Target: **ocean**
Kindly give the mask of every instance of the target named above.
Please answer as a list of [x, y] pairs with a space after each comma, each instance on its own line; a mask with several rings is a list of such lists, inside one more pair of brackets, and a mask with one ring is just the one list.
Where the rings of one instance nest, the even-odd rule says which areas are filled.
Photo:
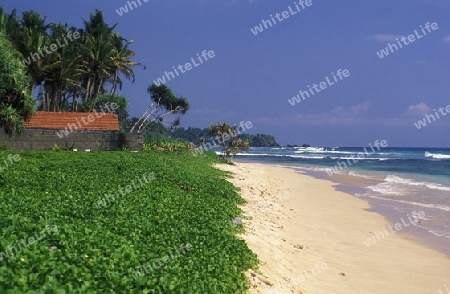
[[[329, 148], [299, 147], [289, 148], [282, 148], [251, 148], [248, 152], [237, 154], [236, 161], [263, 163], [290, 168], [317, 178], [326, 179], [337, 183], [336, 189], [365, 200], [371, 205], [371, 211], [383, 214], [392, 225], [405, 219], [414, 212], [424, 211], [426, 218], [419, 221], [414, 225], [402, 231], [411, 238], [424, 243], [450, 256], [450, 148], [383, 148], [379, 150], [359, 147], [335, 147]], [[368, 228], [369, 232], [378, 228]]]

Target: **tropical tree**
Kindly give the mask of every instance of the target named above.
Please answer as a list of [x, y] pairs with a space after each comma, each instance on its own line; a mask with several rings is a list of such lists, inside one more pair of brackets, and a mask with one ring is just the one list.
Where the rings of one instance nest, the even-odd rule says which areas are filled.
[[17, 36], [13, 37], [18, 50], [21, 52], [24, 58], [24, 63], [27, 64], [27, 71], [31, 78], [29, 87], [32, 92], [35, 89], [36, 85], [40, 85], [45, 79], [45, 71], [47, 55], [44, 54], [44, 47], [50, 45], [48, 31], [52, 25], [46, 23], [46, 17], [41, 17], [41, 15], [34, 11], [24, 11], [19, 21], [19, 28], [17, 32]]
[[121, 90], [123, 82], [120, 78], [120, 74], [123, 74], [127, 80], [131, 79], [134, 83], [135, 76], [131, 66], [137, 66], [141, 63], [132, 61], [131, 58], [135, 56], [135, 53], [128, 48], [130, 44], [135, 42], [132, 40], [128, 41], [115, 31], [111, 36], [111, 42], [113, 47], [113, 51], [111, 57], [112, 66], [112, 70], [110, 79], [112, 84], [110, 94], [114, 95], [118, 85]]
[[[73, 39], [69, 46], [64, 46], [60, 47], [50, 55], [46, 56], [45, 77], [43, 88], [43, 102], [40, 107], [42, 110], [55, 111], [62, 111], [76, 110], [79, 103], [81, 103], [79, 99], [82, 88], [80, 81], [82, 76], [82, 71], [81, 66], [82, 60], [82, 56], [78, 53], [81, 48], [81, 45], [78, 39]], [[56, 24], [51, 27], [52, 32], [50, 38], [52, 44], [56, 44], [65, 38], [70, 33], [72, 34], [77, 31], [75, 27], [67, 28], [67, 26], [62, 24]]]
[[138, 133], [142, 132], [151, 122], [157, 122], [168, 125], [172, 128], [180, 124], [180, 117], [178, 117], [173, 120], [168, 120], [167, 116], [175, 114], [185, 114], [189, 109], [189, 103], [187, 99], [183, 97], [176, 97], [168, 86], [163, 84], [158, 86], [152, 83], [147, 90], [150, 95], [151, 103], [138, 121], [133, 126], [130, 132], [134, 132], [135, 128]]
[[117, 27], [117, 23], [110, 27], [104, 20], [102, 11], [96, 11], [95, 13], [91, 13], [89, 21], [84, 20], [84, 32], [82, 48], [84, 55], [84, 68], [82, 85], [85, 90], [84, 96], [85, 104], [89, 104], [89, 102], [100, 95], [107, 94], [106, 85], [111, 83], [111, 88], [109, 92], [111, 95], [115, 95], [118, 85], [121, 90], [123, 82], [119, 75], [124, 75], [126, 79], [130, 79], [134, 81], [134, 73], [131, 67], [141, 64], [130, 59], [134, 57], [135, 53], [129, 49], [129, 45], [134, 41], [128, 41], [118, 33], [113, 31]]
[[[115, 31], [117, 24], [110, 26], [105, 21], [102, 12], [97, 10], [86, 20], [83, 19], [84, 27], [80, 29], [69, 27], [65, 24], [56, 24], [48, 23], [46, 18], [33, 11], [24, 11], [20, 17], [16, 16], [16, 12], [6, 13], [0, 7], [0, 29], [4, 30], [16, 50], [21, 53], [16, 56], [22, 63], [31, 79], [27, 82], [31, 93], [39, 86], [38, 97], [42, 101], [37, 109], [51, 111], [93, 111], [94, 108], [85, 109], [84, 106], [88, 105], [95, 106], [95, 101], [99, 96], [108, 94], [115, 95], [118, 89], [122, 89], [124, 80], [134, 81], [135, 76], [132, 67], [141, 64], [132, 60], [136, 54], [130, 49], [133, 40], [128, 41]], [[73, 35], [76, 31], [80, 38], [71, 38], [68, 43], [63, 42], [69, 34]], [[59, 44], [56, 50], [49, 51], [49, 46]]]
[[127, 110], [128, 102], [126, 98], [120, 95], [114, 95], [104, 94], [106, 95], [101, 95], [90, 101], [88, 105], [82, 105], [81, 110], [86, 109], [86, 111], [90, 110], [90, 109], [94, 110], [98, 112], [106, 111], [110, 113], [118, 115], [120, 130], [124, 132], [126, 131], [124, 129], [127, 123], [128, 118], [128, 114]]
[[3, 31], [10, 40], [11, 41], [12, 41], [14, 46], [16, 45], [14, 41], [15, 37], [17, 40], [19, 25], [16, 13], [16, 10], [14, 10], [9, 14], [5, 12], [4, 11], [2, 7], [0, 7], [0, 31]]
[[116, 24], [111, 27], [104, 22], [102, 11], [96, 11], [95, 14], [91, 13], [89, 21], [84, 20], [84, 38], [82, 47], [84, 55], [84, 72], [85, 104], [99, 95], [105, 93], [104, 87], [111, 75], [113, 71], [112, 58], [114, 48], [111, 42], [113, 31], [117, 24]]
[[248, 150], [250, 146], [248, 142], [241, 139], [234, 139], [238, 134], [238, 130], [237, 126], [233, 127], [224, 122], [218, 122], [210, 126], [208, 131], [210, 136], [215, 137], [219, 136], [221, 138], [221, 142], [218, 140], [222, 147], [223, 152], [223, 156], [234, 158], [238, 152]]
[[218, 140], [222, 147], [224, 155], [225, 154], [227, 154], [230, 139], [237, 136], [237, 131], [236, 127], [233, 127], [224, 122], [220, 122], [210, 125], [210, 126], [208, 130], [209, 135], [213, 137], [220, 137], [221, 139], [222, 140]]
[[31, 95], [28, 85], [30, 79], [26, 74], [18, 59], [19, 53], [15, 51], [15, 50], [3, 31], [0, 31], [0, 55], [0, 127], [2, 127], [6, 133], [11, 134], [15, 132], [20, 133], [24, 132], [23, 120], [28, 120], [33, 114], [35, 110], [35, 102]]
[[230, 147], [227, 151], [226, 155], [232, 158], [234, 158], [240, 150], [241, 151], [245, 151], [249, 150], [250, 146], [250, 143], [247, 141], [243, 141], [242, 139], [238, 138], [238, 139], [230, 141]]

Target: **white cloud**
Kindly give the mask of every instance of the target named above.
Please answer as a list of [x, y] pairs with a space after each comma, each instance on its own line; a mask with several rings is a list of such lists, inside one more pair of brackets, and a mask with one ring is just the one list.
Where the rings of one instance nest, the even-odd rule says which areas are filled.
[[246, 3], [251, 4], [255, 3], [259, 0], [195, 0], [196, 3], [202, 5], [211, 4], [212, 1], [215, 4], [228, 5], [226, 6], [232, 5], [232, 6], [243, 3], [244, 4]]
[[229, 120], [234, 117], [236, 113], [234, 110], [230, 110], [226, 111], [215, 108], [211, 108], [206, 106], [206, 107], [199, 108], [191, 111], [194, 113], [198, 116], [209, 119], [212, 122], [218, 120]]
[[431, 109], [426, 103], [422, 102], [421, 103], [414, 105], [410, 105], [407, 109], [407, 113], [413, 115], [418, 116], [422, 116], [426, 114], [431, 112]]
[[350, 126], [361, 125], [367, 121], [367, 119], [360, 116], [367, 112], [371, 103], [368, 101], [345, 107], [341, 106], [336, 107], [328, 112], [321, 113], [299, 114], [281, 117], [260, 117], [255, 120], [255, 123], [259, 123], [263, 125], [273, 125], [277, 126], [296, 125], [332, 126]]
[[385, 42], [388, 41], [396, 41], [397, 37], [400, 40], [402, 37], [402, 35], [384, 34], [376, 34], [374, 35], [363, 39], [366, 40], [372, 40]]
[[444, 37], [443, 40], [445, 43], [450, 43], [450, 35], [448, 35]]
[[351, 117], [360, 115], [368, 111], [371, 102], [367, 101], [366, 102], [353, 105], [348, 107], [340, 106], [337, 107], [332, 110], [331, 113], [334, 114], [341, 116], [346, 116]]
[[426, 103], [422, 102], [415, 105], [410, 105], [405, 112], [401, 113], [397, 116], [385, 116], [371, 117], [362, 114], [368, 113], [371, 103], [367, 102], [357, 104], [345, 107], [341, 106], [336, 107], [329, 112], [319, 113], [302, 113], [284, 116], [265, 116], [252, 119], [252, 122], [261, 126], [320, 126], [324, 127], [339, 126], [361, 126], [400, 127], [412, 127], [412, 120], [418, 119], [415, 117], [422, 117], [426, 114], [432, 112], [430, 107]]

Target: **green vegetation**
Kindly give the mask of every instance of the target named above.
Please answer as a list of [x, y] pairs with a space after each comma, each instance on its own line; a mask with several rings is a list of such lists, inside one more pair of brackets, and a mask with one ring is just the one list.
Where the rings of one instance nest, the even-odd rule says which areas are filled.
[[[205, 141], [210, 136], [208, 127], [204, 129], [190, 127], [186, 129], [182, 127], [174, 128], [173, 132], [167, 132], [172, 138], [176, 138], [185, 140], [189, 142], [197, 143], [200, 138], [205, 138]], [[253, 135], [251, 134], [240, 134], [236, 136], [236, 139], [241, 139], [250, 143], [250, 147], [277, 147], [280, 145], [276, 141], [274, 137], [270, 135], [260, 134]]]
[[39, 87], [39, 110], [54, 111], [74, 111], [85, 110], [99, 96], [105, 94], [115, 95], [117, 89], [122, 87], [123, 79], [134, 80], [134, 73], [132, 68], [141, 64], [132, 60], [135, 54], [129, 47], [134, 41], [128, 40], [115, 31], [117, 24], [110, 26], [104, 21], [103, 14], [100, 10], [90, 14], [89, 20], [83, 20], [84, 28], [69, 27], [65, 24], [48, 23], [46, 18], [35, 11], [26, 11], [19, 17], [14, 10], [9, 14], [0, 9], [0, 29], [5, 32], [16, 50], [20, 53], [17, 57], [27, 73], [31, 78], [28, 83], [29, 90]]
[[[141, 119], [129, 119], [127, 111], [127, 98], [115, 94], [118, 89], [122, 89], [124, 79], [134, 81], [135, 77], [133, 68], [142, 64], [133, 60], [136, 53], [129, 48], [135, 41], [126, 39], [116, 31], [117, 23], [111, 26], [105, 23], [102, 11], [91, 13], [88, 20], [83, 19], [84, 28], [69, 27], [65, 24], [48, 23], [46, 18], [34, 11], [25, 11], [19, 18], [14, 10], [9, 14], [0, 9], [0, 32], [5, 32], [0, 35], [1, 48], [11, 48], [1, 53], [0, 60], [4, 63], [0, 68], [0, 78], [3, 77], [8, 92], [0, 92], [0, 101], [1, 117], [8, 118], [0, 121], [0, 127], [6, 125], [5, 130], [10, 131], [10, 125], [17, 125], [17, 129], [21, 132], [21, 120], [30, 117], [29, 99], [34, 110], [35, 103], [32, 98], [30, 92], [37, 90], [38, 111], [72, 111], [91, 112], [99, 109], [106, 103], [116, 103], [119, 107], [114, 113], [118, 115], [121, 130], [125, 132], [136, 126], [139, 133], [151, 122], [165, 122], [170, 126], [177, 126], [180, 121], [179, 117], [169, 121], [173, 114], [185, 114], [189, 107], [188, 99], [181, 97], [176, 97], [167, 86], [148, 85], [148, 91], [153, 101]], [[9, 100], [11, 95], [27, 102], [26, 107], [21, 105], [19, 114], [15, 105], [5, 110], [2, 104], [11, 105]], [[6, 82], [5, 77], [14, 77], [18, 80], [11, 79]], [[10, 93], [11, 89], [20, 94]], [[30, 78], [24, 78], [25, 72]], [[20, 96], [27, 95], [25, 100]]]
[[148, 141], [143, 144], [143, 147], [144, 151], [154, 150], [161, 151], [189, 151], [193, 150], [194, 146], [188, 142], [164, 137], [153, 137], [152, 139], [146, 140]]
[[247, 134], [241, 134], [236, 138], [240, 138], [244, 141], [248, 141], [249, 142], [251, 147], [280, 147], [280, 146], [272, 135], [260, 134], [255, 135]]
[[[231, 218], [242, 214], [237, 205], [244, 202], [232, 184], [226, 181], [227, 174], [212, 167], [218, 160], [212, 152], [205, 153], [201, 158], [195, 158], [188, 152], [60, 152], [47, 151], [43, 152], [19, 152], [21, 160], [5, 168], [0, 177], [0, 293], [59, 293], [54, 289], [65, 289], [67, 293], [241, 293], [247, 291], [248, 283], [243, 272], [258, 263], [256, 257], [236, 235], [242, 228], [233, 225]], [[138, 187], [131, 187], [127, 193], [112, 200], [110, 204], [96, 208], [95, 203], [111, 194], [124, 189], [133, 181], [147, 174], [154, 174], [154, 179]], [[135, 279], [138, 266], [154, 263], [161, 265], [155, 269], [149, 267], [148, 274]], [[41, 240], [29, 243], [17, 250], [10, 248], [35, 235], [40, 234]], [[0, 151], [0, 160], [7, 158], [11, 151]], [[39, 233], [53, 226], [57, 227], [56, 232]], [[178, 254], [176, 258], [165, 258], [170, 253]], [[15, 254], [5, 257], [10, 250]]]
[[3, 32], [0, 30], [0, 102], [0, 127], [3, 128], [6, 133], [11, 134], [14, 132], [21, 133], [25, 130], [22, 121], [30, 118], [34, 112], [35, 108], [33, 99], [27, 85], [29, 79], [19, 62], [17, 58], [18, 52], [14, 50], [12, 45]]
[[[235, 157], [239, 151], [245, 151], [249, 149], [249, 143], [240, 139], [236, 139], [238, 132], [238, 127], [233, 127], [223, 122], [218, 122], [220, 123], [212, 124], [209, 128], [209, 135], [213, 137], [217, 136], [218, 139], [220, 138], [222, 142], [218, 140], [220, 145], [221, 143], [223, 154], [226, 158]], [[202, 146], [205, 146], [203, 138], [200, 140]]]
[[[142, 133], [144, 134], [145, 142], [149, 145], [154, 145], [161, 142], [184, 142], [185, 146], [193, 145], [191, 143], [199, 145], [201, 141], [206, 142], [212, 142], [213, 136], [212, 138], [208, 128], [203, 129], [190, 127], [186, 129], [182, 127], [166, 127], [162, 124], [157, 122], [151, 122]], [[240, 139], [244, 142], [249, 142], [250, 146], [248, 147], [275, 147], [279, 146], [274, 137], [270, 135], [260, 134], [255, 135], [249, 134], [244, 134], [240, 133], [235, 138], [236, 140]], [[129, 130], [133, 124], [137, 122], [138, 118], [132, 118], [131, 120], [127, 120], [127, 126], [126, 130]]]
[[136, 121], [130, 131], [133, 132], [137, 126], [136, 131], [139, 133], [146, 129], [150, 124], [156, 122], [161, 124], [164, 123], [170, 125], [171, 127], [179, 125], [180, 121], [179, 117], [172, 121], [168, 122], [165, 118], [167, 115], [180, 114], [184, 114], [188, 111], [190, 106], [188, 100], [183, 97], [176, 97], [170, 88], [165, 85], [158, 86], [153, 84], [148, 87], [148, 91], [152, 102], [141, 117], [141, 118]]

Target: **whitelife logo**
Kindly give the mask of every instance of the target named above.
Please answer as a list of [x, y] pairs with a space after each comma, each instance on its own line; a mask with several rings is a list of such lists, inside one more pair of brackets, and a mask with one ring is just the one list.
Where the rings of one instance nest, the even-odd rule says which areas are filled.
[[[356, 158], [352, 154], [349, 159], [348, 157], [346, 160], [348, 164], [348, 167], [345, 161], [338, 161], [336, 165], [335, 166], [331, 168], [326, 170], [327, 174], [330, 176], [339, 172], [339, 170], [341, 171], [345, 168], [352, 166], [352, 162], [350, 160], [354, 161], [353, 162], [353, 163], [357, 163], [358, 161], [368, 157], [373, 154], [379, 151], [380, 151], [380, 146], [381, 148], [385, 148], [389, 145], [388, 144], [386, 140], [379, 141], [381, 140], [376, 140], [373, 147], [370, 142], [369, 145], [373, 153], [369, 153], [366, 148], [366, 147], [363, 148], [365, 152], [366, 153], [360, 152], [358, 153]], [[375, 146], [377, 149], [376, 151], [374, 148]]]
[[[149, 183], [153, 180], [155, 179], [155, 175], [152, 171], [151, 173], [147, 173], [141, 176], [143, 180], [141, 182], [141, 178], [137, 177], [137, 178], [131, 181], [131, 184], [123, 187], [119, 186], [115, 191], [114, 193], [105, 194], [105, 197], [97, 201], [98, 202], [93, 204], [98, 210], [102, 207], [106, 207], [110, 204], [114, 203], [115, 200], [120, 198], [120, 196], [124, 197], [125, 195], [143, 187], [144, 185]], [[135, 184], [138, 182], [139, 180], [139, 184]]]
[[[109, 105], [108, 101], [105, 105], [106, 111], [102, 106], [101, 108], [101, 112], [99, 113], [95, 110], [86, 117], [81, 117], [81, 121], [83, 122], [85, 126], [94, 121], [95, 121], [95, 118], [99, 118], [103, 117], [107, 112], [111, 113], [118, 108], [118, 105], [114, 102]], [[76, 119], [78, 126], [74, 123], [70, 124], [71, 123], [67, 123], [68, 127], [56, 132], [56, 134], [60, 139], [64, 137], [65, 136], [67, 136], [82, 127], [80, 122], [77, 117], [77, 119]], [[86, 121], [87, 118], [87, 123]], [[95, 117], [94, 116], [95, 113]]]
[[170, 251], [169, 254], [164, 256], [144, 265], [141, 265], [134, 269], [130, 269], [130, 272], [133, 272], [132, 275], [134, 278], [136, 280], [145, 275], [151, 273], [152, 269], [155, 270], [159, 270], [163, 269], [164, 265], [165, 265], [171, 261], [178, 259], [182, 254], [186, 254], [193, 249], [192, 245], [188, 243], [188, 244], [182, 246], [173, 253], [173, 251]]
[[432, 122], [430, 118], [432, 118], [434, 123], [438, 118], [439, 120], [440, 118], [438, 111], [440, 112], [442, 116], [447, 116], [445, 115], [450, 114], [450, 105], [447, 105], [445, 108], [445, 113], [443, 107], [440, 107], [437, 112], [435, 108], [434, 111], [435, 111], [434, 115], [432, 114], [426, 114], [424, 119], [423, 120], [419, 120], [416, 124], [415, 122], [414, 124], [417, 129], [421, 129], [423, 127], [427, 126], [427, 121], [428, 119], [428, 124], [431, 124]]
[[[68, 43], [67, 39], [65, 37], [63, 38], [64, 42], [65, 43], [61, 43], [59, 38], [57, 38], [57, 44], [54, 43], [49, 46], [46, 45], [42, 47], [46, 54], [50, 55], [59, 49], [67, 45]], [[27, 59], [22, 60], [22, 64], [25, 68], [28, 65], [30, 65], [32, 61], [35, 62], [40, 59], [45, 57], [44, 56], [44, 52], [42, 50], [37, 53], [30, 53], [30, 54]], [[80, 38], [80, 33], [76, 31], [72, 33], [70, 30], [67, 35], [67, 37], [71, 42]], [[51, 51], [48, 50], [49, 47]]]
[[[2, 261], [8, 258], [18, 254], [24, 249], [38, 241], [42, 240], [46, 235], [53, 232], [53, 233], [57, 233], [58, 229], [56, 225], [51, 226], [47, 225], [46, 225], [44, 229], [39, 234], [35, 231], [35, 237], [31, 236], [27, 239], [25, 239], [17, 240], [15, 245], [11, 245], [6, 248], [8, 249], [3, 252], [0, 252], [0, 261]], [[19, 242], [20, 240], [23, 244], [23, 248]], [[8, 253], [9, 250], [9, 255]]]
[[[334, 82], [330, 81], [329, 77], [328, 76], [325, 78], [326, 82], [321, 82], [318, 84], [314, 83], [312, 87], [308, 84], [309, 91], [312, 97], [315, 93], [319, 93], [322, 90], [326, 89], [329, 86], [331, 86], [338, 82], [343, 80], [345, 78], [350, 76], [350, 74], [349, 70], [345, 69], [346, 70], [339, 69], [335, 75], [333, 71], [332, 74]], [[296, 103], [300, 103], [303, 100], [310, 97], [310, 94], [306, 91], [299, 90], [299, 94], [298, 94], [290, 99], [288, 99], [288, 101], [293, 107]], [[341, 79], [339, 81], [336, 77], [336, 75]], [[301, 95], [302, 99], [299, 99]]]
[[[230, 129], [229, 132], [224, 134], [223, 137], [223, 141], [221, 142], [220, 140], [221, 136], [216, 136], [215, 138], [211, 140], [212, 144], [210, 143], [202, 143], [199, 147], [194, 149], [191, 153], [195, 157], [212, 148], [215, 147], [219, 146], [229, 140], [230, 140], [235, 137], [249, 129], [253, 127], [252, 123], [249, 121], [245, 122], [241, 121], [238, 128], [233, 131], [233, 129]], [[217, 140], [219, 144], [217, 144], [215, 140]], [[209, 145], [209, 149], [207, 146], [205, 145]]]
[[[410, 215], [414, 218], [412, 219], [411, 219], [409, 214], [407, 214], [409, 222], [409, 224], [405, 222], [404, 218], [400, 218], [402, 223], [396, 223], [394, 226], [390, 225], [388, 226], [389, 230], [391, 233], [395, 233], [410, 225], [418, 226], [417, 225], [417, 224], [421, 219], [426, 220], [424, 211], [418, 211], [420, 212], [413, 211]], [[376, 232], [373, 236], [369, 238], [365, 241], [362, 242], [368, 247], [375, 244], [376, 242], [386, 238], [390, 235], [389, 234], [386, 228], [383, 228], [385, 232]]]
[[277, 24], [275, 18], [280, 22], [306, 9], [306, 7], [312, 6], [312, 0], [307, 0], [305, 1], [301, 0], [299, 1], [294, 3], [296, 10], [291, 7], [292, 6], [288, 6], [288, 11], [284, 11], [281, 13], [276, 13], [274, 19], [273, 15], [270, 15], [270, 20], [262, 20], [261, 24], [250, 29], [250, 30], [254, 35], [258, 35], [258, 34], [263, 32], [265, 27], [266, 30], [273, 26]]
[[398, 45], [399, 46], [401, 50], [402, 47], [403, 49], [401, 41], [406, 46], [416, 41], [417, 36], [417, 40], [422, 38], [427, 35], [426, 31], [424, 30], [426, 29], [430, 34], [431, 32], [431, 28], [432, 30], [436, 30], [439, 28], [437, 23], [435, 22], [431, 23], [427, 22], [424, 29], [421, 24], [420, 28], [423, 34], [424, 35], [420, 35], [418, 31], [414, 29], [414, 34], [410, 34], [407, 38], [403, 36], [400, 41], [398, 38], [396, 38], [398, 46], [396, 44], [391, 44], [389, 43], [387, 47], [383, 49], [376, 53], [380, 59], [384, 58], [390, 54], [389, 50], [393, 53], [399, 50]]
[[[138, 8], [136, 1], [127, 1], [127, 5], [123, 6], [116, 10], [117, 14], [120, 16], [129, 12], [128, 9], [129, 6], [131, 12], [135, 7], [136, 8]], [[141, 0], [138, 0], [137, 1], [139, 4], [139, 6], [142, 6]], [[145, 3], [149, 2], [149, 0], [142, 0]], [[128, 4], [128, 8], [127, 6]], [[134, 4], [134, 8], [133, 7]]]
[[173, 67], [174, 72], [170, 71], [165, 71], [163, 76], [158, 78], [152, 82], [158, 86], [162, 84], [164, 84], [172, 79], [175, 79], [175, 73], [177, 78], [180, 75], [177, 70], [178, 69], [181, 73], [185, 73], [193, 68], [192, 66], [197, 67], [209, 60], [208, 57], [211, 59], [215, 57], [215, 53], [212, 49], [208, 51], [204, 50], [201, 55], [197, 54], [197, 59], [199, 63], [198, 64], [194, 58], [194, 57], [189, 60], [193, 63], [188, 62], [183, 65], [179, 64], [177, 68]]
[[15, 163], [16, 162], [20, 161], [21, 159], [20, 155], [16, 154], [15, 155], [9, 154], [7, 158], [8, 158], [9, 164], [5, 158], [4, 162], [4, 166], [0, 165], [0, 172], [1, 172], [5, 169], [9, 167], [9, 166], [13, 164], [13, 159]]

